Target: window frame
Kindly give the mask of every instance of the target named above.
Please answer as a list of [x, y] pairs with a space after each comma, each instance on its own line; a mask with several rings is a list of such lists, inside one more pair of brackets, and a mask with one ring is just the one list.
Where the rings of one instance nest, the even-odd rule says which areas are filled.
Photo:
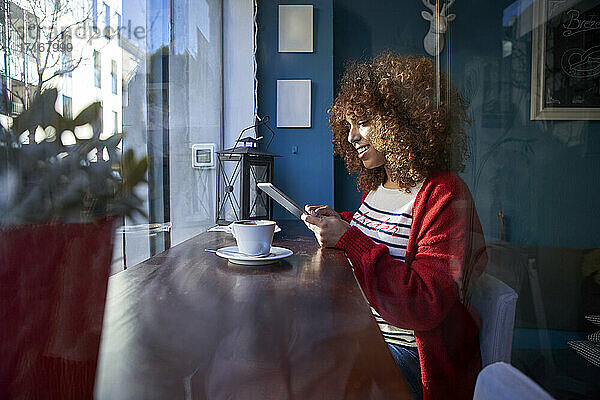
[[105, 29], [104, 30], [105, 37], [110, 38], [111, 30], [111, 23], [110, 6], [105, 2], [103, 2], [103, 6], [104, 20]]
[[120, 133], [119, 124], [119, 116], [118, 111], [114, 111], [113, 109], [112, 114], [113, 112], [113, 134], [117, 134]]
[[72, 105], [72, 97], [63, 94], [62, 96], [63, 108], [63, 117], [68, 119], [72, 119], [73, 118]]
[[97, 0], [92, 0], [92, 27], [95, 33], [96, 32], [98, 31], [98, 7]]
[[117, 95], [118, 93], [118, 68], [117, 61], [113, 59], [112, 61], [111, 59], [111, 93]]
[[115, 13], [115, 14], [117, 22], [116, 31], [117, 41], [120, 46], [121, 43], [121, 30], [122, 18], [120, 13], [116, 12]]
[[93, 56], [94, 78], [94, 87], [99, 88], [103, 87], [102, 86], [102, 73], [101, 75], [102, 67], [101, 56], [100, 52], [95, 49], [94, 50]]

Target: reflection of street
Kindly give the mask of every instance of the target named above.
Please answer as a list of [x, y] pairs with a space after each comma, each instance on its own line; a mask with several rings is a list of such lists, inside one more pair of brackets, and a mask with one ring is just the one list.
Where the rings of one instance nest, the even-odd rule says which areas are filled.
[[[113, 266], [115, 270], [134, 265], [170, 247], [204, 231], [215, 223], [216, 168], [193, 169], [191, 165], [191, 149], [194, 144], [212, 144], [217, 149], [222, 148], [222, 136], [226, 138], [232, 133], [223, 131], [223, 48], [223, 2], [219, 0], [188, 1], [104, 0], [63, 0], [59, 1], [0, 0], [0, 22], [3, 33], [0, 37], [0, 123], [9, 126], [13, 117], [27, 107], [31, 99], [45, 87], [55, 86], [59, 93], [56, 110], [66, 116], [76, 116], [87, 105], [96, 101], [101, 101], [101, 139], [106, 139], [116, 133], [123, 133], [122, 150], [133, 149], [138, 157], [148, 156], [148, 185], [136, 189], [136, 195], [143, 200], [147, 218], [124, 219], [125, 227], [117, 234]], [[60, 137], [64, 144], [68, 138], [91, 138], [91, 130], [83, 127]], [[138, 230], [140, 224], [170, 224], [170, 229], [143, 228]], [[107, 154], [98, 153], [91, 162], [107, 158]], [[55, 20], [55, 31], [44, 26]], [[23, 135], [23, 142], [34, 139], [33, 135]], [[39, 39], [27, 32], [40, 33]], [[41, 129], [35, 137], [46, 134]]]
[[[120, 131], [122, 102], [119, 88], [122, 81], [122, 53], [119, 40], [115, 32], [122, 22], [121, 0], [105, 0], [100, 8], [96, 1], [80, 0], [65, 0], [51, 7], [44, 2], [16, 0], [12, 1], [3, 0], [1, 5], [2, 13], [2, 42], [0, 46], [0, 65], [2, 80], [2, 100], [0, 106], [0, 113], [12, 118], [29, 105], [33, 97], [38, 96], [45, 88], [56, 87], [60, 93], [56, 108], [65, 116], [76, 115], [89, 104], [99, 100], [103, 103], [103, 132], [104, 138]], [[98, 6], [94, 11], [92, 5]]]

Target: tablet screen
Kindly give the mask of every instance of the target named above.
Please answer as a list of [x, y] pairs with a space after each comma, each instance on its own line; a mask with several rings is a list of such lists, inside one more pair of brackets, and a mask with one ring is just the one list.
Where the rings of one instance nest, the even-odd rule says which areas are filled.
[[296, 203], [290, 198], [277, 188], [271, 183], [258, 183], [258, 187], [262, 190], [274, 200], [287, 210], [298, 218], [301, 218], [302, 214], [305, 214], [305, 211]]

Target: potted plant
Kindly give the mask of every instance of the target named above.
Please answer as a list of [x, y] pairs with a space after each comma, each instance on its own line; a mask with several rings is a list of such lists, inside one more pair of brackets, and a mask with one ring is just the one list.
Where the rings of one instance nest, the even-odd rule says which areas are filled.
[[[104, 140], [100, 139], [100, 103], [91, 104], [73, 119], [61, 116], [55, 109], [57, 90], [49, 89], [40, 94], [24, 112], [14, 118], [10, 127], [0, 126], [0, 352], [0, 399], [40, 398], [81, 399], [92, 398], [108, 278], [113, 252], [113, 239], [115, 227], [121, 216], [142, 213], [142, 201], [134, 192], [135, 186], [146, 181], [147, 158], [136, 159], [131, 149], [122, 154], [119, 147], [122, 137], [116, 134]], [[88, 130], [88, 138], [79, 138], [74, 134]]]

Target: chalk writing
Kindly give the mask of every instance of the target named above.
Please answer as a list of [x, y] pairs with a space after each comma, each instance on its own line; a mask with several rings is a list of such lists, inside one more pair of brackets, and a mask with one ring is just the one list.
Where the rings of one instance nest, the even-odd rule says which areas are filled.
[[566, 13], [569, 19], [568, 21], [563, 24], [564, 29], [563, 36], [567, 37], [583, 32], [600, 29], [600, 16], [595, 14], [588, 15], [582, 18], [579, 10], [575, 9], [571, 9]]

